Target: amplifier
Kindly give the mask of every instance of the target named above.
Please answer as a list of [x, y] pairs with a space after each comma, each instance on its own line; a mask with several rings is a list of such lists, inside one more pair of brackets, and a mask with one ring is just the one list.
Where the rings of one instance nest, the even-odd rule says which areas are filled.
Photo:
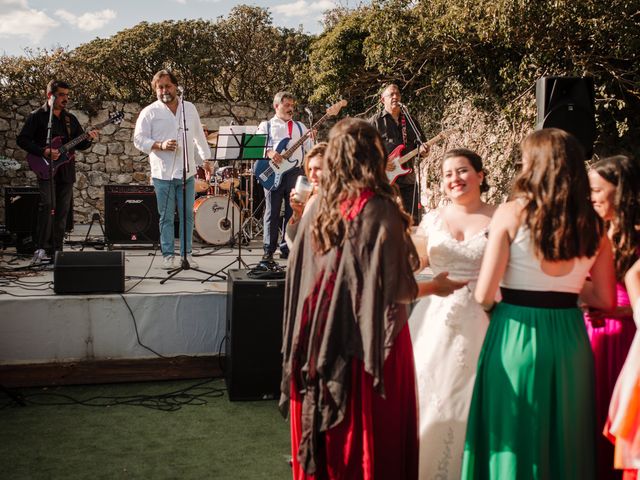
[[153, 186], [145, 185], [104, 185], [105, 209], [105, 236], [107, 244], [159, 244], [159, 217], [156, 198]]

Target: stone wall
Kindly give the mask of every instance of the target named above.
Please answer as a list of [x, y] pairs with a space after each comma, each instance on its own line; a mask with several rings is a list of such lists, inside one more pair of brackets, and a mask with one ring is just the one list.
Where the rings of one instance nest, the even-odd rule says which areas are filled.
[[[134, 147], [132, 140], [136, 119], [142, 107], [136, 104], [117, 102], [105, 102], [100, 110], [93, 116], [89, 116], [86, 112], [71, 110], [85, 129], [108, 119], [110, 112], [124, 110], [125, 120], [119, 125], [109, 124], [101, 130], [99, 141], [88, 150], [76, 152], [77, 179], [74, 190], [74, 220], [79, 223], [89, 223], [93, 213], [98, 212], [104, 217], [104, 185], [111, 184], [129, 185], [134, 184], [149, 184], [150, 180], [148, 158]], [[43, 103], [39, 100], [17, 100], [9, 105], [0, 105], [0, 187], [13, 186], [37, 186], [36, 176], [30, 170], [26, 161], [26, 153], [16, 145], [16, 137], [29, 113], [37, 108]], [[247, 125], [256, 124], [272, 115], [271, 106], [248, 102], [231, 105], [223, 103], [211, 104], [195, 103], [201, 119], [210, 131], [216, 130], [222, 125], [229, 125], [234, 118], [242, 118]], [[0, 223], [4, 223], [4, 192], [0, 200]], [[20, 169], [7, 168], [11, 159], [20, 163]]]

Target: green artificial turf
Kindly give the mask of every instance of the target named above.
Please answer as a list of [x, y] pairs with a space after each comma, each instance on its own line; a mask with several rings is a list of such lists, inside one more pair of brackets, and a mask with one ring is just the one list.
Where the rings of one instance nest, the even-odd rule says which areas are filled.
[[[288, 423], [277, 410], [277, 401], [229, 402], [222, 380], [216, 380], [181, 395], [175, 395], [163, 403], [156, 397], [131, 397], [141, 395], [156, 396], [181, 390], [201, 382], [188, 381], [24, 389], [17, 391], [25, 396], [27, 406], [17, 406], [4, 392], [0, 394], [0, 478], [9, 479], [291, 479], [291, 470], [288, 464], [290, 449]], [[81, 401], [100, 396], [91, 403], [103, 406], [68, 405], [51, 405], [51, 402], [71, 402], [62, 395]], [[143, 403], [153, 406], [181, 407], [174, 412], [142, 407]], [[49, 405], [33, 405], [34, 401]]]

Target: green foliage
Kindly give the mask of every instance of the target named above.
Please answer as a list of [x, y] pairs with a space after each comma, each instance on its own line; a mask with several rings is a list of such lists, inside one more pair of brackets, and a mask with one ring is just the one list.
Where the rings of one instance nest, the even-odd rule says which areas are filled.
[[219, 18], [215, 21], [199, 20], [166, 21], [158, 23], [143, 22], [106, 39], [96, 39], [70, 51], [58, 50], [51, 52], [44, 50], [30, 52], [20, 57], [0, 56], [1, 80], [4, 85], [1, 99], [41, 96], [48, 81], [54, 77], [69, 79], [74, 88], [74, 99], [77, 106], [91, 110], [106, 100], [147, 103], [156, 97], [149, 84], [155, 72], [163, 68], [171, 69], [178, 77], [191, 99], [198, 101], [219, 101], [231, 103], [241, 101], [269, 101], [275, 91], [287, 88], [303, 93], [305, 85], [290, 85], [297, 72], [306, 71], [307, 53], [311, 37], [298, 31], [274, 27], [268, 10], [256, 7], [240, 6], [234, 8], [226, 18]]

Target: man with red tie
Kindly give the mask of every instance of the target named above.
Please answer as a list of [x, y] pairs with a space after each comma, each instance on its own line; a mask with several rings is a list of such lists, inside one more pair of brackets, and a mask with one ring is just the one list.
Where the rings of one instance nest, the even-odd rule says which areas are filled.
[[[280, 247], [280, 258], [284, 259], [288, 258], [289, 251], [285, 239], [286, 226], [292, 214], [292, 210], [289, 201], [290, 192], [294, 188], [297, 177], [303, 174], [302, 166], [304, 155], [313, 145], [309, 138], [292, 154], [288, 161], [297, 161], [299, 165], [285, 172], [279, 186], [272, 190], [264, 189], [265, 195], [264, 228], [263, 232], [264, 240], [264, 251], [263, 260], [268, 261], [272, 260], [276, 249]], [[278, 165], [284, 160], [281, 155], [285, 150], [278, 153], [275, 149], [283, 138], [290, 138], [289, 145], [293, 145], [308, 129], [300, 122], [292, 120], [295, 103], [295, 98], [290, 92], [279, 92], [274, 96], [273, 105], [276, 114], [269, 120], [261, 122], [256, 133], [267, 135], [267, 145], [266, 156]], [[284, 217], [280, 215], [283, 200], [285, 204]], [[281, 228], [282, 235], [279, 242], [279, 232]]]

